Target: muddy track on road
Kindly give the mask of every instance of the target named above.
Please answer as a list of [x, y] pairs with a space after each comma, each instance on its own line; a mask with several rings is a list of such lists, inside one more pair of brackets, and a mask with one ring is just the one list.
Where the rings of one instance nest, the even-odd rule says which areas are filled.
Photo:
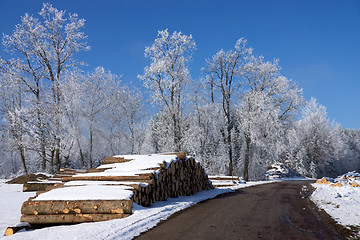
[[175, 214], [168, 219], [149, 231], [135, 239], [207, 239], [237, 239], [241, 240], [252, 239], [274, 239], [279, 240], [302, 239], [306, 240], [317, 239], [331, 240], [342, 239], [338, 234], [331, 219], [324, 212], [320, 212], [311, 201], [303, 197], [301, 190], [303, 185], [309, 184], [309, 181], [287, 181], [250, 187], [200, 203], [190, 208]]

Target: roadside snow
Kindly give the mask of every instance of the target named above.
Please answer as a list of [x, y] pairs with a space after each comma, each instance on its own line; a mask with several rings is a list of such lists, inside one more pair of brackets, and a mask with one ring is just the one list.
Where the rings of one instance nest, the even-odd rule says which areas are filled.
[[[217, 188], [211, 190], [199, 192], [191, 196], [182, 196], [175, 199], [170, 198], [166, 201], [155, 202], [152, 206], [147, 208], [134, 204], [132, 215], [126, 218], [94, 223], [85, 223], [73, 225], [69, 225], [49, 227], [30, 231], [25, 231], [19, 232], [14, 235], [2, 238], [9, 240], [14, 239], [34, 240], [45, 239], [75, 239], [79, 240], [100, 239], [131, 239], [156, 226], [161, 221], [166, 219], [174, 213], [194, 205], [201, 201], [213, 198], [218, 195], [238, 189], [266, 183], [273, 183], [270, 181], [263, 181], [261, 182], [250, 182], [231, 187]], [[20, 215], [20, 209], [23, 201], [34, 194], [21, 192], [21, 185], [9, 186], [2, 181], [0, 184], [0, 189], [2, 196], [2, 206], [6, 206], [1, 209], [0, 236], [4, 233], [6, 227], [15, 225], [19, 223]], [[8, 194], [3, 195], [4, 191]]]
[[6, 180], [0, 179], [0, 196], [1, 194], [0, 201], [0, 236], [3, 235], [7, 227], [17, 225], [19, 221], [21, 214], [21, 207], [23, 202], [27, 200], [30, 197], [32, 197], [36, 194], [33, 192], [22, 192], [22, 184], [5, 184]]
[[327, 184], [323, 184], [315, 183], [311, 185], [316, 188], [310, 198], [318, 207], [324, 210], [336, 221], [340, 224], [346, 226], [360, 226], [360, 187], [353, 187], [349, 185], [346, 185], [342, 187], [332, 187]]

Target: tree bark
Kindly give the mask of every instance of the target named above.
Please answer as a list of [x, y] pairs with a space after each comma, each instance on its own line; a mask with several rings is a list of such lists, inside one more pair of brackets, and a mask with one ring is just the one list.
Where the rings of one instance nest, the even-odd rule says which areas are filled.
[[244, 169], [243, 177], [244, 181], [248, 181], [249, 179], [249, 175], [248, 171], [249, 167], [250, 149], [251, 138], [250, 137], [246, 137], [246, 150], [245, 154]]
[[28, 175], [28, 172], [26, 164], [24, 150], [22, 146], [20, 145], [18, 148], [19, 150], [22, 163], [23, 167], [24, 170], [26, 175]]
[[90, 126], [89, 138], [90, 144], [89, 156], [90, 168], [93, 168], [93, 158], [92, 154], [93, 146], [93, 134], [92, 123]]
[[51, 150], [50, 163], [50, 173], [53, 174], [54, 174], [54, 160], [55, 150], [53, 149]]
[[227, 142], [229, 154], [229, 171], [228, 175], [233, 175], [233, 164], [232, 149], [231, 128], [230, 124], [229, 123], [228, 130]]

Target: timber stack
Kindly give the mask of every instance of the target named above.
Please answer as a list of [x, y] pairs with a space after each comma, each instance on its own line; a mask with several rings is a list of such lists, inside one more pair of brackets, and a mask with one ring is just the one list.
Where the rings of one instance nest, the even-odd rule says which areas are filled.
[[82, 170], [63, 169], [57, 177], [61, 180], [44, 191], [38, 191], [36, 196], [23, 203], [21, 221], [33, 224], [57, 224], [101, 221], [126, 217], [132, 214], [133, 202], [143, 206], [149, 206], [156, 201], [163, 201], [170, 197], [175, 198], [179, 196], [188, 196], [200, 191], [214, 188], [203, 167], [191, 157], [186, 157], [185, 153], [170, 153], [168, 154], [138, 155], [115, 156], [105, 158], [103, 164], [96, 169]]
[[214, 187], [229, 187], [233, 186], [237, 184], [243, 183], [247, 183], [245, 181], [241, 180], [242, 179], [238, 176], [208, 176], [209, 180], [211, 180], [212, 183]]

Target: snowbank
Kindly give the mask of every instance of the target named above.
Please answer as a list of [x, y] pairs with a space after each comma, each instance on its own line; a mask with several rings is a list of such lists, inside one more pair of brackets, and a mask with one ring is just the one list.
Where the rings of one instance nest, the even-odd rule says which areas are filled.
[[315, 183], [311, 185], [316, 188], [310, 198], [319, 208], [323, 209], [336, 221], [340, 224], [346, 226], [351, 226], [360, 225], [360, 188], [357, 187], [353, 187], [349, 185], [341, 187], [331, 187], [330, 185]]
[[[313, 193], [310, 198], [318, 207], [326, 211], [335, 221], [341, 225], [345, 226], [350, 229], [359, 229], [360, 225], [360, 189], [359, 185], [360, 181], [360, 174], [355, 172], [349, 172], [334, 179], [330, 178], [325, 178], [319, 179], [311, 186], [315, 187], [315, 191]], [[356, 234], [360, 237], [360, 231]]]
[[36, 194], [33, 192], [22, 192], [22, 184], [4, 184], [9, 179], [5, 180], [0, 179], [0, 195], [1, 193], [0, 202], [0, 238], [4, 234], [6, 227], [17, 225], [19, 222], [21, 214], [21, 209], [22, 203], [30, 197], [32, 197]]

